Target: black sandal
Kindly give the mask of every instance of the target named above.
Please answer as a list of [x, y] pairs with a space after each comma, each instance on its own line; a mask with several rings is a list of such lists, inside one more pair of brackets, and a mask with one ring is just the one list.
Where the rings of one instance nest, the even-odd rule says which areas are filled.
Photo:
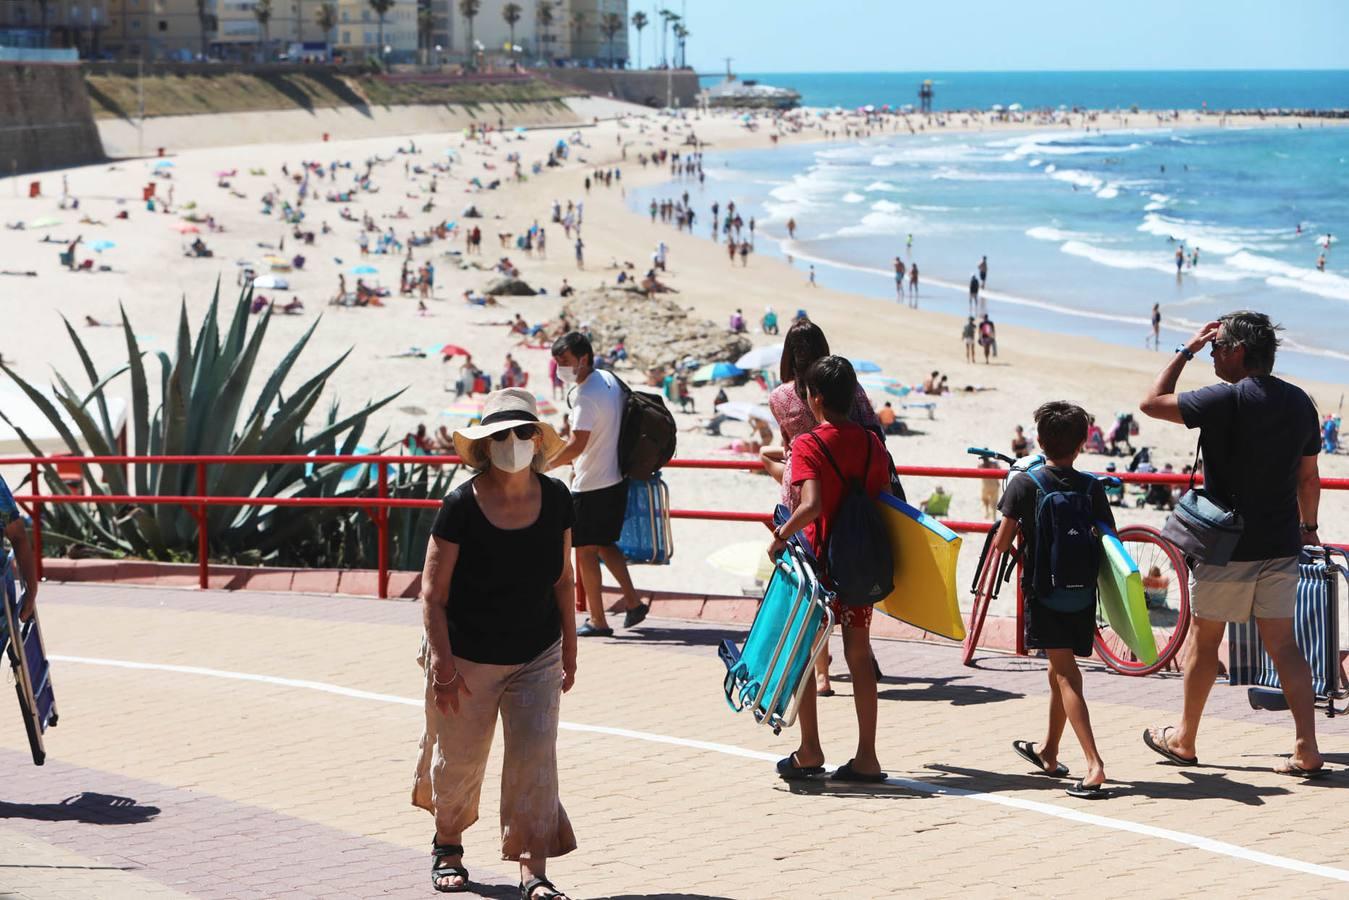
[[[552, 898], [563, 898], [569, 900], [566, 894], [557, 890], [554, 884], [544, 877], [535, 877], [527, 883], [521, 883], [520, 888], [522, 900], [552, 900]], [[548, 893], [535, 897], [533, 892], [542, 887], [547, 889]]]
[[[439, 844], [433, 838], [433, 864], [432, 873], [433, 885], [436, 891], [448, 893], [466, 892], [469, 888], [469, 874], [466, 868], [459, 864], [446, 864], [440, 861], [446, 856], [458, 856], [462, 859], [465, 850], [461, 845], [453, 844]], [[463, 884], [442, 884], [440, 880], [448, 878], [457, 876], [463, 879]]]

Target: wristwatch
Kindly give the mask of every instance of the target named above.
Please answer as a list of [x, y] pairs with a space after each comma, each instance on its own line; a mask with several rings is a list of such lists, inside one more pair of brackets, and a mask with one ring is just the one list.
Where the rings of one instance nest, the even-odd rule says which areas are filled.
[[1175, 352], [1182, 355], [1186, 361], [1192, 361], [1195, 357], [1195, 352], [1190, 351], [1186, 346], [1182, 345], [1177, 347]]
[[1300, 523], [1301, 531], [1308, 533], [1314, 533], [1318, 531], [1318, 525], [1313, 523]]

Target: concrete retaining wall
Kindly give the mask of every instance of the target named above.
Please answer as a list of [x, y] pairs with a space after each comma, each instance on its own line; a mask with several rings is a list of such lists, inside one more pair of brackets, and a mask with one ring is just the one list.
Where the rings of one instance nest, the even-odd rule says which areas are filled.
[[21, 173], [68, 167], [98, 162], [105, 158], [99, 133], [95, 125], [79, 66], [51, 63], [22, 63], [0, 62], [0, 173], [7, 175], [15, 171]]
[[681, 108], [695, 107], [700, 89], [697, 74], [688, 70], [663, 71], [647, 70], [637, 71], [623, 70], [576, 69], [554, 68], [537, 72], [541, 76], [597, 95], [653, 107], [666, 106], [667, 94], [672, 95], [673, 104]]

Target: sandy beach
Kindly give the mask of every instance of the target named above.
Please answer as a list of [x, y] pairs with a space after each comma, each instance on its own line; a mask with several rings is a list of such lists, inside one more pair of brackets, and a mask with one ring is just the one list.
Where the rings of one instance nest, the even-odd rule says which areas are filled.
[[[409, 136], [173, 150], [157, 171], [158, 159], [134, 159], [10, 180], [41, 181], [43, 196], [34, 200], [0, 189], [0, 223], [33, 223], [52, 216], [57, 224], [1, 232], [0, 299], [6, 323], [0, 354], [22, 376], [45, 385], [53, 368], [75, 380], [81, 365], [64, 330], [62, 315], [78, 329], [100, 370], [109, 371], [126, 360], [121, 328], [85, 325], [86, 317], [113, 326], [123, 304], [144, 349], [171, 353], [178, 306], [184, 299], [195, 327], [218, 279], [223, 301], [233, 304], [241, 262], [304, 254], [304, 269], [285, 273], [290, 291], [258, 290], [281, 304], [300, 297], [303, 314], [273, 316], [259, 366], [273, 366], [319, 314], [324, 318], [297, 371], [297, 382], [349, 348], [355, 350], [329, 383], [344, 408], [403, 389], [403, 394], [375, 419], [367, 434], [387, 431], [392, 444], [421, 422], [432, 428], [464, 421], [440, 415], [452, 403], [459, 362], [443, 364], [438, 349], [447, 342], [465, 346], [484, 370], [499, 379], [506, 353], [513, 353], [541, 394], [548, 395], [547, 352], [520, 348], [505, 324], [518, 312], [531, 324], [557, 319], [563, 277], [579, 290], [614, 283], [614, 261], [645, 271], [658, 241], [669, 245], [667, 281], [691, 312], [723, 326], [737, 307], [744, 310], [756, 346], [780, 341], [756, 333], [760, 314], [771, 305], [785, 322], [800, 308], [824, 328], [836, 353], [876, 361], [887, 375], [915, 385], [934, 369], [947, 374], [954, 393], [937, 398], [930, 420], [925, 409], [907, 410], [914, 435], [888, 439], [899, 464], [963, 466], [972, 463], [964, 448], [978, 445], [1008, 451], [1014, 425], [1030, 425], [1031, 410], [1047, 399], [1078, 401], [1107, 426], [1117, 411], [1132, 411], [1168, 355], [1019, 328], [1012, 308], [997, 309], [999, 356], [995, 365], [965, 363], [959, 326], [965, 303], [943, 305], [955, 313], [904, 307], [809, 284], [802, 264], [750, 255], [747, 266], [728, 264], [724, 247], [706, 239], [706, 210], [719, 196], [714, 182], [682, 181], [670, 195], [687, 190], [700, 218], [692, 236], [628, 210], [622, 187], [670, 179], [668, 167], [641, 166], [637, 156], [659, 150], [686, 151], [690, 133], [714, 150], [770, 146], [775, 130], [763, 119], [754, 131], [730, 113], [665, 117], [633, 106], [632, 115], [577, 128], [558, 126], [468, 140], [462, 132], [415, 135], [416, 154], [399, 154]], [[716, 570], [703, 561], [717, 547], [764, 537], [758, 526], [676, 522], [674, 567], [634, 570], [640, 586], [736, 593], [750, 581]], [[435, 262], [435, 290], [422, 315], [415, 296], [397, 296], [402, 254], [360, 256], [357, 223], [339, 216], [344, 206], [404, 238], [446, 220], [458, 222], [458, 237], [413, 249], [412, 265]], [[739, 472], [671, 470], [667, 475], [676, 508], [768, 510], [777, 486], [762, 475]], [[326, 202], [331, 180], [312, 180], [302, 230], [316, 232], [315, 245], [302, 247], [278, 215], [262, 214], [262, 196], [271, 190], [294, 203], [297, 187], [281, 171], [299, 172], [302, 161], [350, 161], [337, 180], [344, 189], [372, 156], [375, 193], [358, 192], [350, 202]], [[447, 251], [463, 251], [466, 225], [483, 231], [482, 268], [507, 255], [545, 296], [504, 298], [497, 307], [468, 306], [461, 295], [480, 291], [496, 273], [459, 267]], [[1193, 435], [1178, 426], [1143, 420], [1135, 445], [1153, 447], [1155, 462], [1184, 466], [1193, 454]], [[359, 277], [392, 289], [383, 307], [330, 307], [341, 274], [360, 264], [374, 266], [378, 275], [345, 275], [350, 290]], [[584, 202], [585, 269], [579, 269], [561, 227], [548, 221], [552, 202]], [[749, 436], [748, 426], [730, 422], [719, 439], [691, 431], [682, 433], [679, 456], [731, 458], [730, 440]], [[1349, 541], [1349, 502], [1333, 491], [1322, 496], [1322, 533], [1327, 540]], [[945, 480], [953, 519], [984, 519], [977, 482]], [[813, 127], [779, 136], [779, 146], [864, 127], [858, 118], [802, 116]], [[535, 220], [547, 228], [547, 260], [499, 247], [498, 234], [521, 235]], [[196, 235], [176, 231], [186, 215], [211, 216], [223, 232], [199, 226], [212, 258], [187, 258], [183, 250]], [[1035, 122], [993, 122], [953, 113], [943, 131], [1044, 128]], [[1333, 410], [1344, 386], [1290, 378], [1308, 390], [1323, 411]], [[1215, 380], [1205, 355], [1187, 368], [1181, 387], [1190, 389]], [[58, 255], [78, 236], [78, 259], [93, 258], [95, 272], [69, 272]], [[1151, 127], [1156, 116], [1101, 116], [1091, 127]], [[560, 139], [572, 141], [565, 165], [530, 174]], [[586, 175], [617, 165], [623, 174], [611, 187], [584, 188]], [[1323, 476], [1349, 476], [1349, 455], [1321, 457]], [[151, 182], [172, 211], [147, 212], [140, 190]], [[763, 390], [753, 384], [727, 389], [732, 401], [765, 402]], [[1131, 509], [1117, 511], [1120, 522], [1161, 522], [1163, 513]], [[1228, 119], [1226, 126], [1295, 127], [1297, 120]], [[905, 482], [911, 499], [926, 498], [938, 482], [913, 477]], [[710, 413], [715, 387], [694, 388], [698, 413]], [[1218, 117], [1183, 114], [1185, 127], [1218, 126]], [[518, 154], [527, 180], [514, 182], [509, 154]], [[60, 209], [63, 179], [80, 209]], [[471, 178], [502, 181], [494, 191], [468, 187]], [[0, 396], [8, 411], [17, 391], [6, 378]], [[979, 539], [967, 539], [966, 566], [972, 567]], [[1083, 468], [1103, 470], [1107, 459], [1086, 456]], [[696, 414], [676, 414], [682, 429], [697, 425]], [[461, 218], [469, 203], [484, 213], [482, 219]], [[1138, 311], [1145, 314], [1154, 298], [1138, 297]], [[424, 349], [426, 357], [397, 356], [413, 347]], [[115, 243], [99, 253], [89, 247], [99, 240]], [[449, 173], [428, 171], [453, 158]]]

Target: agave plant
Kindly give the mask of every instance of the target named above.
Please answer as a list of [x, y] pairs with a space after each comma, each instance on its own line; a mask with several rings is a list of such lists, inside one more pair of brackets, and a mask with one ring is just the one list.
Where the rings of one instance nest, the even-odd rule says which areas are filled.
[[[273, 369], [249, 406], [244, 403], [270, 320], [266, 311], [249, 331], [251, 290], [243, 291], [223, 336], [218, 327], [219, 285], [193, 342], [185, 305], [181, 306], [174, 356], [159, 351], [160, 403], [151, 411], [145, 358], [124, 308], [121, 315], [127, 350], [127, 364], [101, 376], [74, 328], [65, 322], [91, 387], [78, 391], [58, 372], [50, 391], [56, 402], [4, 365], [0, 367], [47, 417], [72, 454], [116, 455], [118, 442], [109, 413], [107, 386], [124, 372], [129, 374], [131, 398], [128, 420], [134, 455], [267, 455], [350, 454], [357, 449], [370, 415], [397, 398], [401, 390], [343, 416], [334, 401], [319, 429], [307, 433], [304, 422], [317, 405], [330, 376], [350, 354], [349, 350], [286, 394], [283, 385], [319, 324], [318, 318]], [[285, 564], [332, 565], [333, 535], [348, 529], [338, 523], [365, 513], [353, 509], [249, 506], [209, 507], [205, 520], [210, 554], [216, 558]], [[175, 504], [52, 504], [46, 512], [47, 533], [59, 544], [81, 544], [103, 553], [162, 559], [196, 558], [198, 524], [191, 510]], [[285, 497], [359, 496], [371, 492], [369, 466], [354, 483], [342, 483], [347, 464], [319, 465], [289, 464], [207, 465], [206, 493], [216, 496]], [[84, 466], [84, 486], [94, 495], [180, 496], [198, 493], [196, 466], [152, 464], [103, 467], [103, 480]], [[51, 464], [40, 469], [50, 493], [70, 493]], [[35, 443], [0, 412], [34, 456], [42, 455]]]

